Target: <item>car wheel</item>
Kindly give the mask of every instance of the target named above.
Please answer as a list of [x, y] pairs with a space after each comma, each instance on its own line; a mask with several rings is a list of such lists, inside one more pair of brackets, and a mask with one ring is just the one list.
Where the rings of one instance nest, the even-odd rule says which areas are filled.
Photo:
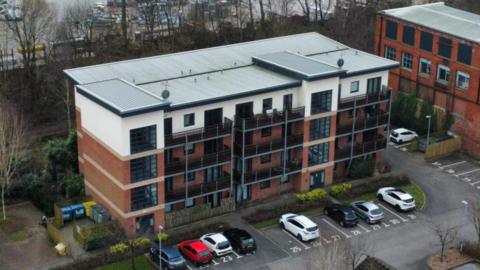
[[299, 234], [297, 234], [297, 238], [299, 241], [303, 241], [303, 239], [301, 235]]
[[285, 229], [285, 226], [283, 222], [280, 222], [280, 225], [281, 229]]
[[398, 205], [396, 205], [395, 208], [399, 213], [401, 210], [400, 206]]
[[399, 140], [398, 143], [398, 144], [402, 144], [403, 142], [403, 140]]
[[383, 201], [383, 196], [381, 194], [377, 194], [379, 195], [377, 196], [379, 200], [379, 201], [383, 202], [384, 200]]

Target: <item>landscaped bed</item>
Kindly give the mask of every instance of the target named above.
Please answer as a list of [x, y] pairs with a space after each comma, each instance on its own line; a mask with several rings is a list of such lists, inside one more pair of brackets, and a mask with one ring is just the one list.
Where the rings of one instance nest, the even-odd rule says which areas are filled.
[[[131, 259], [121, 261], [117, 262], [103, 266], [95, 268], [95, 270], [131, 270], [132, 268]], [[135, 263], [136, 269], [147, 270], [153, 270], [155, 269], [152, 265], [144, 255], [139, 256], [135, 258]]]

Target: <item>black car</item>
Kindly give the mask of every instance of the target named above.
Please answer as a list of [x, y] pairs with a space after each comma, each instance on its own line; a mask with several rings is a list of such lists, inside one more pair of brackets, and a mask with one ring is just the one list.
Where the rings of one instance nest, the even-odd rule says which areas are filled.
[[234, 229], [229, 229], [223, 232], [223, 234], [229, 241], [233, 249], [235, 249], [239, 254], [254, 253], [256, 250], [256, 243], [252, 236], [246, 231], [241, 229], [233, 228]]
[[324, 208], [324, 213], [331, 218], [337, 222], [343, 227], [354, 226], [358, 223], [358, 218], [353, 209], [351, 206], [336, 204], [332, 204]]
[[[164, 269], [183, 270], [187, 269], [186, 263], [184, 259], [177, 248], [172, 246], [162, 246], [162, 261], [161, 268]], [[158, 245], [155, 245], [150, 248], [150, 259], [156, 263], [159, 263], [159, 249]]]

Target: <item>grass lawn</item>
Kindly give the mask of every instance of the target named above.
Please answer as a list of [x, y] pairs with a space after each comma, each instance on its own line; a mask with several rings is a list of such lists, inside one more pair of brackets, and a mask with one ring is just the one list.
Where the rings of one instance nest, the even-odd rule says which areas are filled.
[[[253, 224], [253, 228], [254, 227], [257, 229], [266, 229], [274, 226], [278, 226], [278, 222], [279, 218], [271, 218], [273, 219], [268, 219], [258, 223]], [[321, 215], [323, 214], [323, 208], [313, 208], [301, 212], [297, 214], [299, 214], [304, 215], [308, 217], [311, 217]]]
[[23, 229], [22, 229], [8, 235], [8, 238], [12, 241], [21, 241], [26, 239], [30, 237], [30, 235], [27, 230]]
[[[131, 261], [132, 260], [129, 259], [103, 266], [95, 268], [95, 270], [131, 270]], [[141, 256], [136, 257], [135, 261], [136, 265], [136, 268], [140, 270], [155, 270], [155, 269], [147, 259], [145, 256], [141, 255]]]

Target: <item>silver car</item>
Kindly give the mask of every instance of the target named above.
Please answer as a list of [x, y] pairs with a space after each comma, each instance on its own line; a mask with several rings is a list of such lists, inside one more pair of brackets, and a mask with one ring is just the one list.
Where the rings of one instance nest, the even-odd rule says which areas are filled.
[[383, 212], [377, 205], [370, 201], [356, 201], [351, 203], [351, 205], [358, 217], [364, 220], [368, 223], [370, 224], [374, 224], [380, 222], [384, 217]]

